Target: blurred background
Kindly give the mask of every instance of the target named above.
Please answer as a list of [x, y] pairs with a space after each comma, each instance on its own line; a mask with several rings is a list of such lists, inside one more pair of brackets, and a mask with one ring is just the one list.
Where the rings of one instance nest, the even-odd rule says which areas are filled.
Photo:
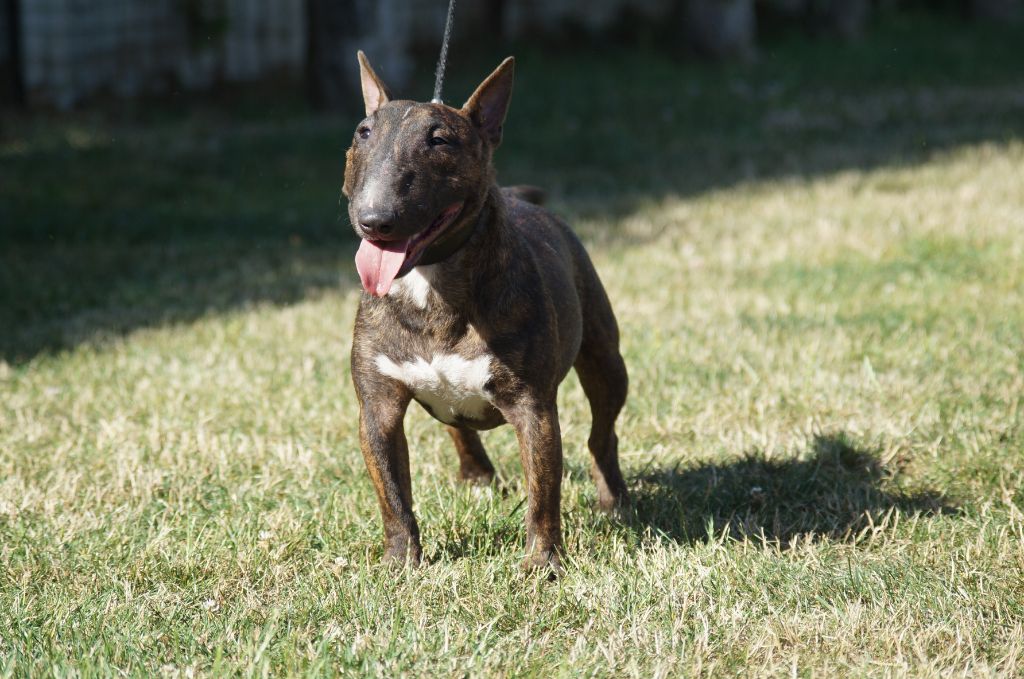
[[[361, 110], [355, 51], [362, 48], [398, 96], [428, 100], [447, 2], [438, 0], [1, 0], [0, 13], [0, 360], [16, 363], [97, 338], [255, 303], [282, 304], [354, 281], [350, 262], [356, 246], [340, 195], [344, 153]], [[821, 173], [914, 162], [959, 145], [1019, 139], [1024, 129], [1024, 0], [464, 0], [457, 5], [445, 100], [457, 106], [507, 53], [518, 56], [517, 83], [499, 166], [501, 182], [539, 184], [549, 191], [554, 208], [578, 222], [585, 238], [615, 247], [643, 238], [621, 226], [643, 206], [766, 178], [805, 180]]]
[[[441, 0], [185, 0], [4, 0], [0, 23], [0, 67], [4, 76], [4, 98], [12, 103], [68, 109], [105, 95], [121, 97], [203, 90], [271, 78], [304, 79], [311, 102], [321, 107], [343, 109], [350, 103], [355, 85], [350, 55], [359, 47], [374, 55], [382, 72], [399, 88], [407, 87], [424, 51], [436, 51], [447, 4]], [[481, 0], [459, 3], [457, 37], [463, 44], [479, 46], [523, 40], [546, 40], [564, 45], [587, 40], [610, 45], [630, 41], [653, 43], [676, 52], [685, 50], [715, 58], [753, 58], [778, 29], [797, 29], [812, 37], [848, 40], [859, 38], [872, 27], [873, 14], [906, 9], [944, 11], [965, 20], [1020, 21], [1023, 9], [1020, 0], [622, 0]]]

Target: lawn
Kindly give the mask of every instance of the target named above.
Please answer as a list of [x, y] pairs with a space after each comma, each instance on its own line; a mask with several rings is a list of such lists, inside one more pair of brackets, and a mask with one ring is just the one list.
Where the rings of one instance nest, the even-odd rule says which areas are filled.
[[[124, 111], [4, 119], [0, 147], [0, 675], [335, 675], [407, 676], [948, 675], [1020, 674], [1024, 656], [1024, 54], [1013, 31], [919, 19], [880, 25], [856, 46], [778, 37], [750, 64], [709, 67], [642, 47], [519, 50], [518, 83], [499, 163], [502, 181], [540, 183], [586, 241], [618, 314], [632, 391], [619, 425], [622, 465], [636, 505], [621, 521], [596, 512], [585, 444], [590, 418], [574, 375], [562, 387], [559, 403], [566, 454], [563, 502], [567, 573], [556, 583], [518, 569], [524, 540], [522, 475], [513, 433], [504, 427], [483, 437], [502, 478], [496, 490], [455, 484], [457, 460], [441, 427], [414, 405], [406, 422], [426, 567], [396, 571], [379, 565], [381, 532], [376, 501], [361, 458], [347, 356], [359, 287], [352, 260], [356, 245], [339, 200], [342, 155], [356, 118], [309, 113], [293, 97], [240, 95], [229, 101], [148, 102]], [[491, 53], [451, 61], [450, 99], [459, 99], [498, 62]], [[425, 75], [413, 96], [429, 96]]]

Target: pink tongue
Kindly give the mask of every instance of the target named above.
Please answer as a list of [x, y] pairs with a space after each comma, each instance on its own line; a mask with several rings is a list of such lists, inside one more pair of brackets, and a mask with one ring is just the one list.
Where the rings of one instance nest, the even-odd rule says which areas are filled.
[[409, 239], [393, 241], [372, 241], [363, 239], [355, 258], [356, 265], [364, 290], [373, 295], [379, 297], [386, 295], [406, 259], [406, 255]]

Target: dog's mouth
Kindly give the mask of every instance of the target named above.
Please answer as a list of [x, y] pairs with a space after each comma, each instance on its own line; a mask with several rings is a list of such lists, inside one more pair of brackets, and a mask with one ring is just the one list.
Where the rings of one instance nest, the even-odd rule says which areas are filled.
[[374, 296], [381, 297], [388, 293], [395, 279], [404, 275], [414, 268], [426, 249], [461, 213], [464, 203], [460, 202], [447, 207], [426, 229], [411, 237], [397, 240], [377, 240], [363, 239], [355, 258], [355, 262], [364, 290]]

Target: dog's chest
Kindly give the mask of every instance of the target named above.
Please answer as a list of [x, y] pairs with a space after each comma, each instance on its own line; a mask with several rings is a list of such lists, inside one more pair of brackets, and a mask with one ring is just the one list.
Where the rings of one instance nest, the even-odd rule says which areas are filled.
[[455, 354], [436, 353], [428, 358], [420, 357], [407, 361], [396, 361], [383, 354], [378, 354], [375, 361], [377, 369], [383, 374], [403, 383], [412, 391], [417, 401], [427, 407], [434, 417], [448, 424], [456, 424], [463, 420], [486, 420], [492, 407], [491, 376], [491, 357], [486, 354], [470, 358]]
[[431, 290], [431, 282], [434, 275], [433, 266], [421, 266], [415, 268], [404, 277], [395, 280], [388, 294], [393, 297], [402, 298], [420, 309], [427, 308], [428, 297]]
[[[502, 420], [493, 404], [495, 359], [481, 342], [472, 327], [450, 322], [438, 308], [444, 303], [434, 293], [436, 284], [443, 284], [434, 266], [418, 266], [401, 279], [396, 279], [389, 294], [398, 304], [392, 307], [392, 313], [417, 317], [408, 327], [417, 327], [422, 324], [430, 325], [434, 332], [417, 334], [417, 340], [396, 345], [393, 351], [388, 351], [386, 338], [382, 343], [380, 351], [375, 357], [375, 367], [382, 374], [401, 382], [411, 390], [415, 399], [437, 419], [447, 424], [489, 428]], [[439, 336], [436, 330], [447, 326], [456, 334]], [[457, 344], [460, 348], [457, 353], [453, 349]]]

